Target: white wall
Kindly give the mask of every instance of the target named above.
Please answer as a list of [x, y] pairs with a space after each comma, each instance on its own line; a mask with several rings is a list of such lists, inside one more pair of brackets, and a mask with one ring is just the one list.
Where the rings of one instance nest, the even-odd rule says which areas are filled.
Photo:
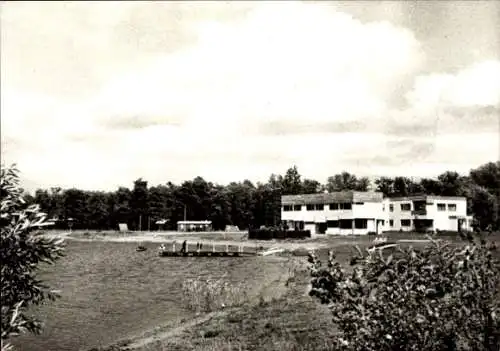
[[[282, 220], [289, 220], [319, 223], [329, 220], [352, 219], [369, 219], [367, 223], [368, 229], [354, 229], [354, 233], [363, 234], [376, 231], [376, 221], [371, 219], [380, 219], [384, 220], [384, 224], [379, 226], [379, 233], [386, 231], [411, 231], [415, 230], [414, 221], [417, 218], [433, 219], [434, 228], [432, 229], [458, 231], [458, 220], [448, 218], [451, 216], [465, 217], [467, 209], [466, 199], [462, 198], [444, 198], [427, 196], [426, 215], [417, 217], [411, 212], [415, 210], [412, 199], [391, 199], [387, 198], [380, 202], [366, 202], [361, 205], [353, 204], [351, 210], [330, 210], [328, 204], [325, 204], [323, 211], [307, 211], [306, 205], [302, 205], [301, 211], [285, 211], [281, 211]], [[353, 233], [353, 229], [327, 228], [326, 234], [348, 235]], [[305, 225], [305, 230], [310, 230], [312, 235], [316, 235], [316, 228], [315, 224]], [[439, 202], [446, 205], [446, 211], [437, 211], [437, 205]], [[406, 227], [401, 226], [401, 220], [406, 219], [411, 221], [410, 226]], [[410, 211], [401, 211], [401, 204], [410, 204]], [[456, 204], [456, 211], [451, 211], [447, 208], [449, 204]], [[470, 216], [463, 229], [470, 228]], [[390, 204], [394, 205], [394, 211], [390, 211]], [[393, 220], [393, 227], [390, 226], [390, 220]]]
[[[415, 210], [412, 201], [404, 199], [384, 199], [386, 224], [384, 226], [384, 231], [410, 231], [415, 230], [414, 221], [416, 218], [429, 219], [433, 219], [433, 229], [456, 231], [458, 230], [458, 219], [449, 219], [450, 216], [466, 217], [467, 211], [467, 203], [465, 198], [452, 198], [429, 196], [426, 201], [426, 215], [418, 216], [413, 215], [411, 211]], [[409, 219], [412, 221], [410, 227], [401, 227], [401, 219]], [[401, 211], [401, 204], [410, 202], [410, 211]], [[438, 203], [445, 205], [445, 211], [438, 211]], [[449, 210], [448, 205], [451, 204], [456, 204], [456, 211]], [[394, 207], [394, 211], [390, 212], [390, 207], [391, 203]], [[393, 220], [394, 225], [390, 227], [390, 220]], [[467, 229], [466, 225], [463, 229]]]

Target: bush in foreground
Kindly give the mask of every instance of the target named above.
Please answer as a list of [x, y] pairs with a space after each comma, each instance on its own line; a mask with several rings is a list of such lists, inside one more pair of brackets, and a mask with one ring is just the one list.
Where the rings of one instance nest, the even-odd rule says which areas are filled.
[[0, 215], [1, 235], [0, 247], [1, 259], [1, 347], [2, 351], [13, 349], [11, 344], [7, 343], [10, 337], [25, 331], [37, 333], [41, 327], [40, 322], [25, 312], [30, 305], [42, 303], [45, 299], [54, 299], [57, 295], [49, 290], [36, 276], [36, 270], [42, 262], [52, 263], [63, 255], [63, 240], [46, 238], [40, 232], [32, 231], [45, 222], [45, 215], [40, 212], [37, 205], [25, 207], [19, 183], [18, 172], [14, 167], [8, 168], [2, 167], [0, 177], [0, 187], [1, 209]]
[[470, 237], [467, 244], [455, 245], [431, 238], [433, 244], [421, 250], [398, 247], [391, 255], [384, 254], [382, 249], [364, 252], [357, 248], [358, 252], [352, 261], [353, 270], [346, 271], [336, 260], [332, 251], [325, 268], [313, 253], [309, 257], [312, 277], [310, 295], [329, 305], [335, 322], [341, 331], [340, 337], [332, 342], [335, 350], [444, 350], [499, 350], [500, 340], [500, 309], [499, 296], [500, 270], [499, 263], [493, 252], [496, 248], [482, 240], [478, 242]]

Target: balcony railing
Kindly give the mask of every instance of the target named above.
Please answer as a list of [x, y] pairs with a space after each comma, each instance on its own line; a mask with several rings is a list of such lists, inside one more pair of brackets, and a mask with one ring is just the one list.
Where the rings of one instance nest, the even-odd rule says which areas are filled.
[[414, 210], [410, 213], [412, 213], [412, 215], [416, 215], [423, 216], [427, 215], [427, 211], [424, 209], [417, 209], [419, 210]]

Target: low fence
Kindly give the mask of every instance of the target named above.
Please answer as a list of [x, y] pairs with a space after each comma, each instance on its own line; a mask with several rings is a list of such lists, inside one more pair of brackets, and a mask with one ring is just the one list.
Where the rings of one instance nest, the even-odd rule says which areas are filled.
[[253, 240], [263, 240], [282, 239], [280, 240], [287, 239], [303, 239], [311, 237], [311, 233], [309, 230], [305, 230], [289, 231], [281, 230], [259, 229], [250, 230], [248, 234], [248, 239]]

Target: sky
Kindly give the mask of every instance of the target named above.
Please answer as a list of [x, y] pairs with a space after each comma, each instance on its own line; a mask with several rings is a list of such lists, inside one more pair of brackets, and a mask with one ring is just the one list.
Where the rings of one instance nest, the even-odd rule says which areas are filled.
[[188, 180], [198, 176], [222, 184], [240, 180], [266, 181], [272, 172], [282, 174], [294, 164], [303, 176], [325, 182], [327, 177], [345, 170], [360, 176], [385, 176], [433, 177], [449, 169], [465, 174], [472, 168], [500, 158], [500, 1], [425, 1], [189, 2], [2, 2], [1, 11], [1, 156], [3, 164], [16, 163], [22, 174], [25, 189], [56, 187], [114, 191], [118, 186], [130, 186], [140, 176], [152, 185]]

